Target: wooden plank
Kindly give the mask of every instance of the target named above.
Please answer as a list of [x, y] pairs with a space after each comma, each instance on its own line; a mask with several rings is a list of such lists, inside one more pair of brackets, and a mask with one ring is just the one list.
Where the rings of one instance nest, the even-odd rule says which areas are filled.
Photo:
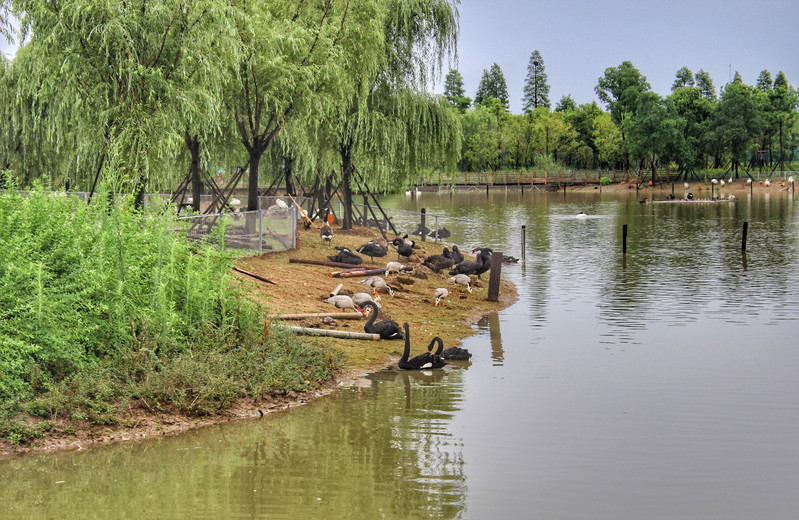
[[309, 328], [293, 326], [285, 326], [281, 325], [280, 327], [289, 329], [299, 334], [317, 336], [323, 336], [353, 339], [360, 339], [377, 341], [380, 340], [380, 334], [374, 334], [333, 330]]
[[364, 314], [359, 312], [329, 312], [325, 313], [304, 313], [282, 314], [274, 314], [266, 316], [271, 319], [300, 319], [320, 317], [329, 317], [337, 319], [360, 319], [364, 317]]

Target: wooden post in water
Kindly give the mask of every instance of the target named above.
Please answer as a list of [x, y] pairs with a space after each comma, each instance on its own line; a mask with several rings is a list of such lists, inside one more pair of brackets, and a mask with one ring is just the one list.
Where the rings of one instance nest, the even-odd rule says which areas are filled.
[[748, 229], [748, 222], [746, 221], [744, 222], [743, 222], [742, 243], [741, 249], [743, 254], [746, 252], [747, 239]]
[[424, 232], [426, 216], [426, 209], [422, 207], [421, 212], [421, 224], [420, 229], [422, 233], [421, 238], [422, 241], [425, 241], [426, 234]]
[[626, 255], [627, 251], [627, 243], [628, 229], [628, 225], [624, 223], [622, 231], [623, 237], [623, 255]]
[[486, 183], [486, 195], [488, 199], [489, 196], [489, 185], [490, 184]]
[[522, 261], [524, 262], [526, 259], [526, 225], [522, 225], [521, 230], [521, 251]]
[[496, 302], [498, 299], [500, 284], [503, 253], [499, 252], [493, 252], [491, 258], [491, 264], [488, 290], [487, 301]]

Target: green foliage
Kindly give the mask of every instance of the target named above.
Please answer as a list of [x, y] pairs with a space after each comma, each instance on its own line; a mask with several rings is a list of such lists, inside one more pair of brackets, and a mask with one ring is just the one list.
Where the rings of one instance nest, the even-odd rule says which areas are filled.
[[604, 176], [600, 178], [600, 183], [602, 186], [606, 186], [611, 184], [611, 182], [612, 182], [610, 178], [606, 176]]
[[509, 106], [509, 98], [506, 81], [503, 73], [500, 67], [497, 63], [493, 63], [489, 71], [484, 69], [474, 100], [475, 104], [481, 104], [491, 98], [498, 99], [503, 107], [507, 110]]
[[263, 342], [262, 310], [246, 297], [240, 285], [231, 282], [231, 256], [215, 247], [192, 244], [175, 231], [176, 222], [160, 213], [146, 215], [134, 210], [129, 200], [99, 196], [89, 206], [71, 197], [50, 195], [38, 187], [25, 196], [10, 192], [0, 195], [0, 314], [0, 429], [7, 437], [23, 441], [32, 437], [29, 431], [10, 419], [21, 411], [48, 419], [69, 413], [101, 425], [115, 422], [113, 404], [122, 399], [141, 397], [162, 406], [175, 406], [187, 413], [208, 413], [228, 405], [233, 398], [260, 392], [303, 388], [307, 379], [316, 383], [328, 376], [331, 364], [326, 352], [303, 345], [284, 335], [271, 335]]
[[525, 80], [523, 100], [523, 109], [525, 113], [529, 113], [540, 107], [550, 108], [549, 92], [550, 88], [547, 81], [547, 76], [543, 59], [539, 51], [534, 49], [529, 59], [527, 76]]

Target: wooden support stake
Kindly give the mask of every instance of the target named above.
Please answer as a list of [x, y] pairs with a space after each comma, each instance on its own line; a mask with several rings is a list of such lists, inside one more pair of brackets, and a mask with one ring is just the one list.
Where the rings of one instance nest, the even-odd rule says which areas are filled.
[[299, 334], [317, 336], [325, 336], [352, 339], [360, 339], [377, 341], [380, 340], [380, 334], [374, 334], [333, 330], [311, 328], [292, 326], [285, 326], [281, 325], [280, 327], [289, 329]]
[[522, 260], [525, 261], [526, 259], [526, 225], [522, 225], [521, 232], [521, 252]]
[[626, 255], [627, 251], [627, 243], [628, 229], [628, 225], [624, 223], [622, 231], [623, 237], [623, 254]]
[[746, 221], [744, 222], [743, 222], [742, 243], [741, 249], [744, 254], [746, 251], [747, 240], [748, 228], [748, 222]]
[[424, 231], [425, 227], [426, 215], [426, 210], [425, 208], [421, 208], [421, 224], [420, 229], [422, 234], [421, 236], [421, 240], [425, 242], [426, 237], [426, 233]]
[[499, 252], [493, 252], [491, 258], [491, 263], [487, 301], [496, 302], [498, 299], [501, 277], [501, 270], [503, 257], [503, 253]]

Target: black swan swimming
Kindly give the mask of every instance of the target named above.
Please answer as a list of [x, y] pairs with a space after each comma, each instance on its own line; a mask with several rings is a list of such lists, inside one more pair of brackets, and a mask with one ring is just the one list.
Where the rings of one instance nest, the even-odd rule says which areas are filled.
[[379, 334], [381, 339], [404, 339], [404, 335], [402, 330], [396, 322], [388, 319], [375, 322], [378, 314], [378, 307], [376, 303], [372, 301], [365, 301], [362, 306], [365, 309], [370, 307], [371, 311], [368, 321], [364, 325], [365, 332], [373, 334]]
[[455, 263], [455, 262], [449, 250], [445, 247], [441, 255], [432, 255], [426, 258], [423, 264], [432, 270], [437, 273], [442, 269], [451, 268]]
[[451, 347], [447, 349], [443, 349], [443, 341], [437, 337], [433, 341], [438, 343], [438, 347], [434, 355], [440, 357], [444, 360], [469, 360], [472, 355], [468, 350], [460, 347]]
[[443, 367], [446, 363], [431, 352], [433, 343], [435, 339], [431, 343], [426, 352], [409, 359], [410, 351], [409, 326], [406, 321], [403, 325], [405, 336], [405, 344], [403, 354], [398, 363], [398, 368], [406, 370], [415, 370], [437, 368]]

